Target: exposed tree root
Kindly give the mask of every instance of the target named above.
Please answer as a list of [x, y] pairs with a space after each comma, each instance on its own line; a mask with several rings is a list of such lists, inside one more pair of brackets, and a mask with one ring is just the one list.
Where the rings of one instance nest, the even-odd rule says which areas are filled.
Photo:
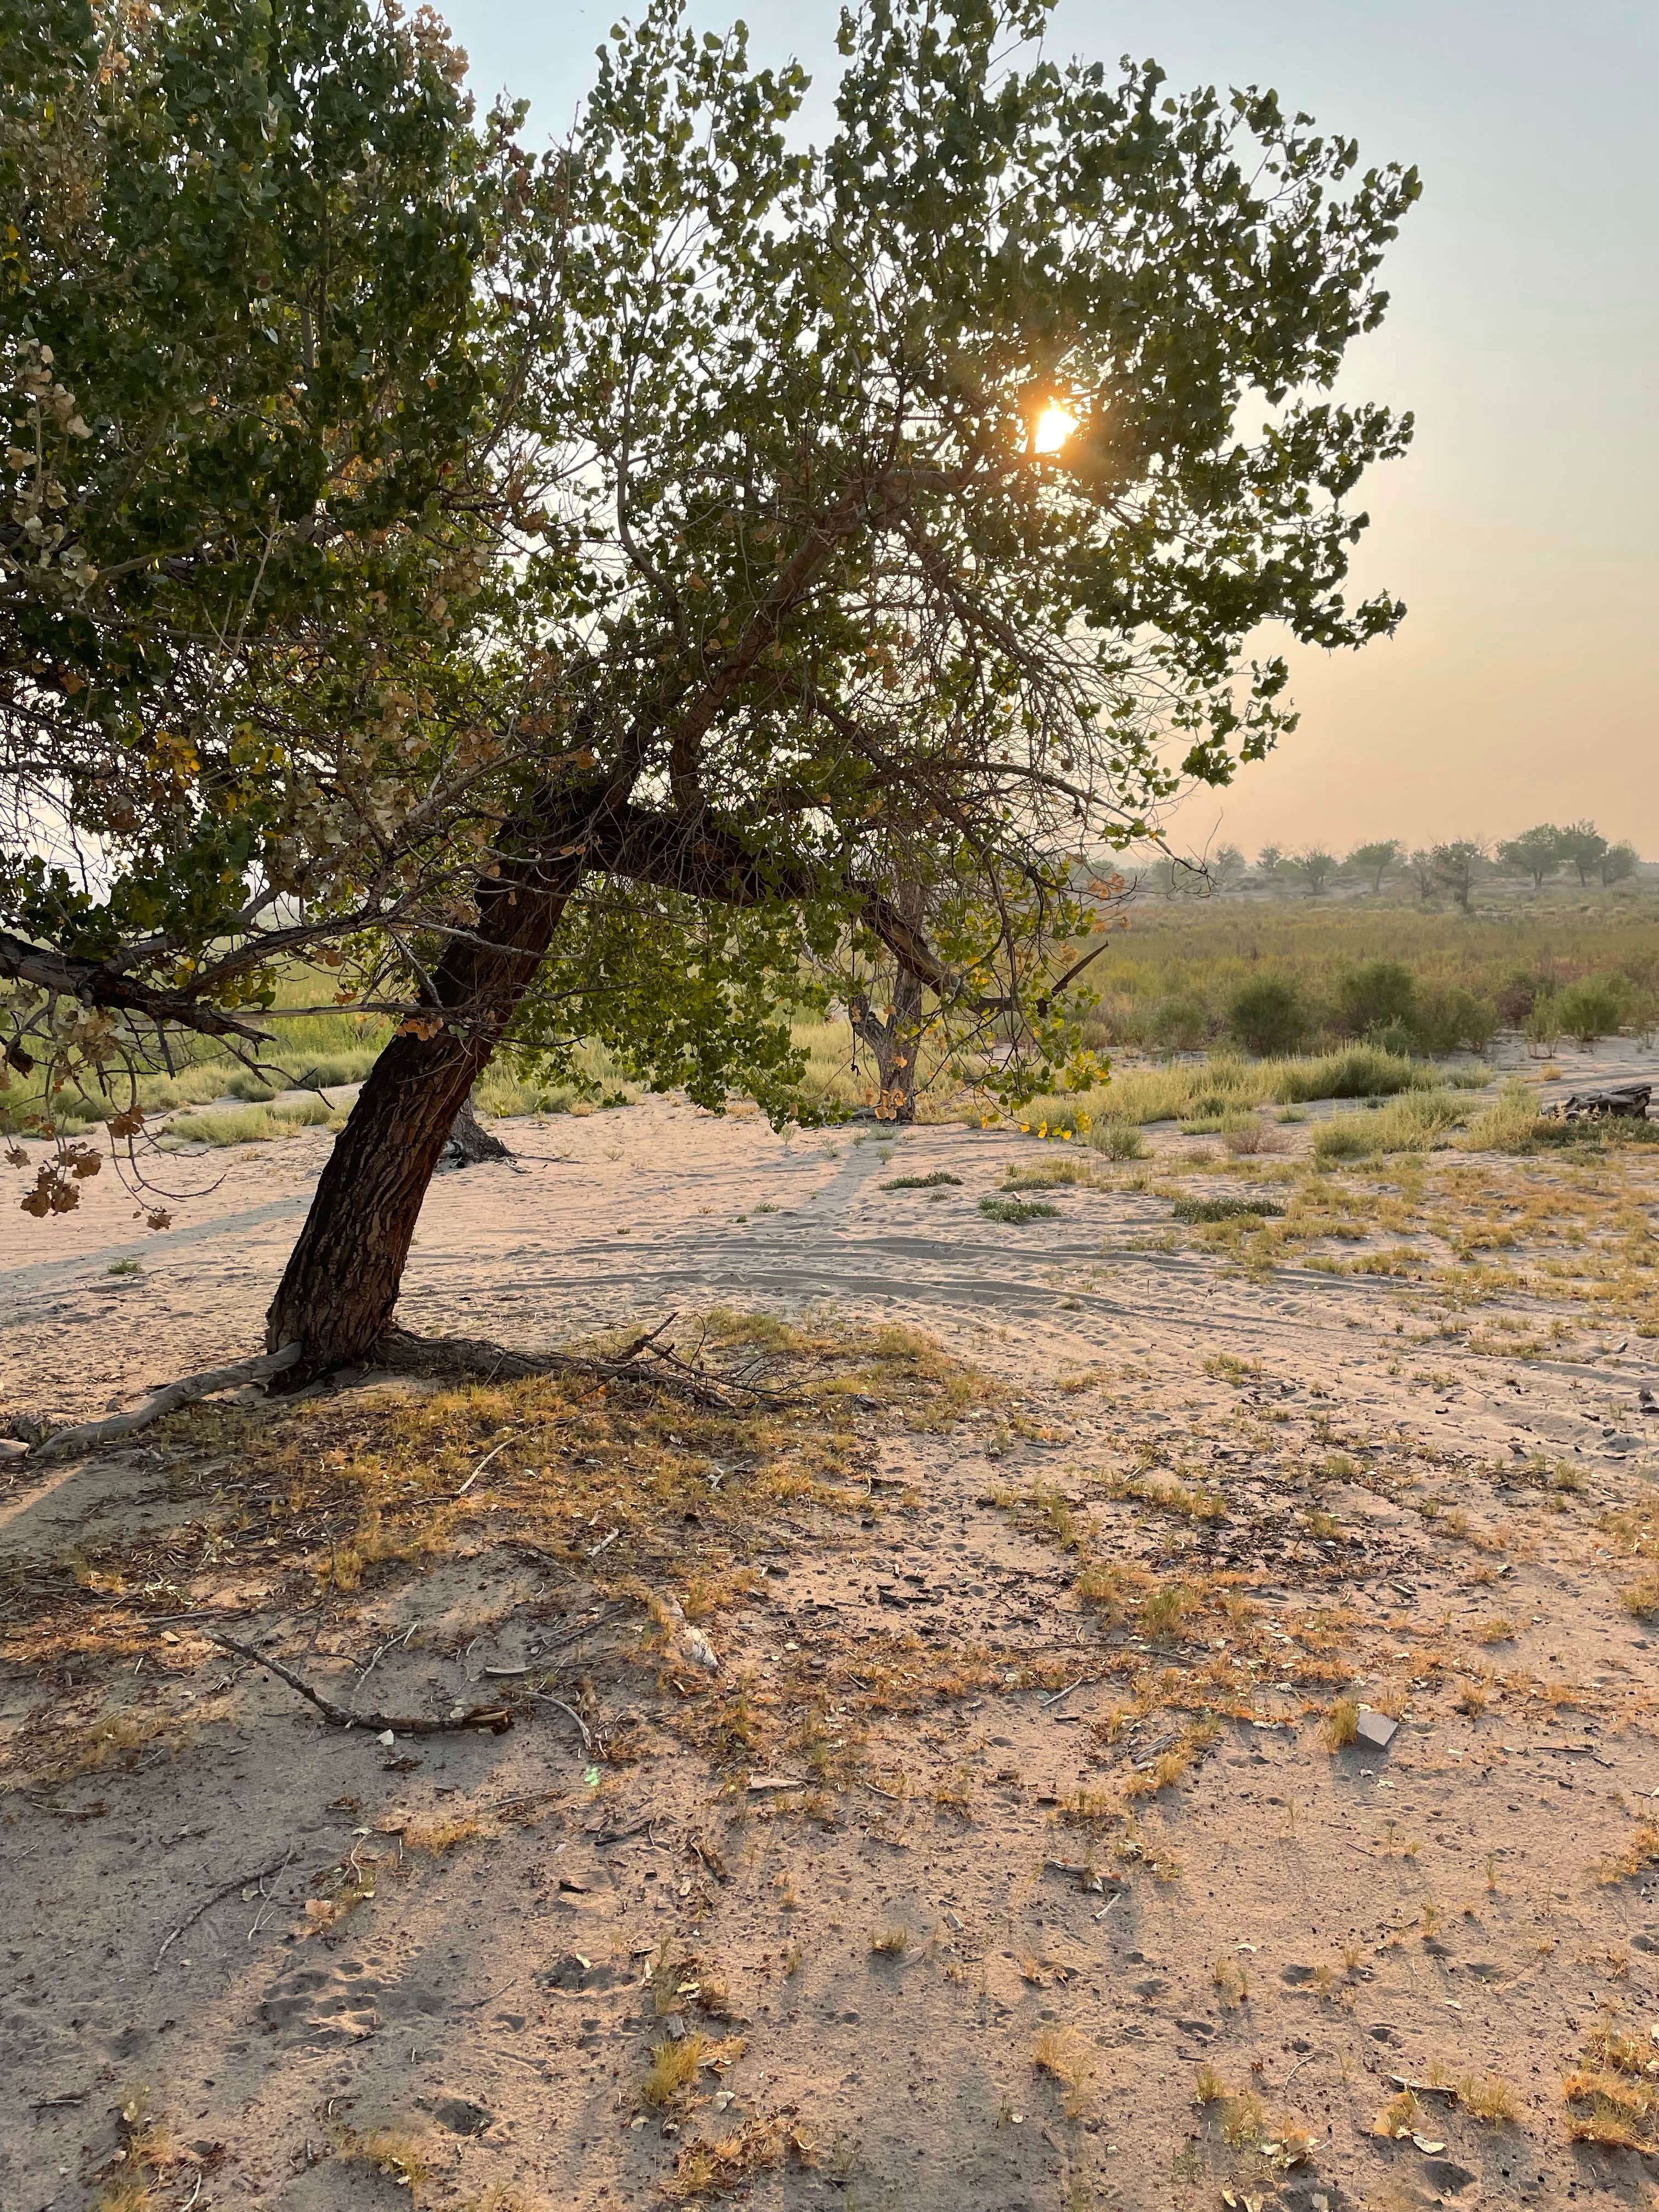
[[[735, 1413], [790, 1404], [791, 1396], [766, 1388], [750, 1370], [720, 1371], [703, 1365], [699, 1346], [690, 1359], [657, 1340], [673, 1321], [672, 1315], [655, 1330], [639, 1336], [613, 1358], [586, 1358], [559, 1352], [521, 1353], [483, 1340], [423, 1337], [394, 1328], [374, 1346], [368, 1364], [395, 1373], [438, 1378], [515, 1379], [563, 1372], [606, 1382], [631, 1382], [668, 1392], [708, 1409]], [[30, 1465], [126, 1437], [167, 1415], [217, 1391], [252, 1381], [273, 1381], [299, 1368], [295, 1382], [305, 1383], [301, 1345], [296, 1340], [276, 1352], [177, 1380], [157, 1391], [135, 1409], [62, 1430], [31, 1445], [27, 1456]]]
[[240, 1383], [270, 1378], [298, 1363], [301, 1347], [293, 1343], [277, 1352], [185, 1377], [165, 1386], [132, 1410], [62, 1430], [31, 1447], [28, 1455], [31, 1464], [126, 1437], [169, 1413], [217, 1391]]
[[451, 1719], [390, 1716], [382, 1713], [352, 1711], [325, 1697], [283, 1664], [234, 1639], [211, 1632], [204, 1632], [209, 1641], [275, 1674], [314, 1706], [330, 1726], [404, 1735], [421, 1735], [459, 1732], [487, 1727], [494, 1734], [503, 1733], [514, 1725], [513, 1711], [499, 1705], [469, 1708], [464, 1714]]
[[750, 1411], [757, 1405], [776, 1407], [793, 1402], [789, 1395], [770, 1389], [757, 1379], [753, 1370], [716, 1370], [702, 1364], [700, 1346], [690, 1359], [658, 1340], [675, 1319], [672, 1314], [657, 1329], [637, 1337], [614, 1358], [583, 1357], [562, 1352], [521, 1353], [483, 1340], [422, 1337], [401, 1329], [388, 1330], [374, 1348], [373, 1364], [394, 1372], [435, 1377], [464, 1376], [494, 1381], [555, 1373], [569, 1374], [606, 1382], [633, 1382], [670, 1392], [707, 1408], [728, 1412]]

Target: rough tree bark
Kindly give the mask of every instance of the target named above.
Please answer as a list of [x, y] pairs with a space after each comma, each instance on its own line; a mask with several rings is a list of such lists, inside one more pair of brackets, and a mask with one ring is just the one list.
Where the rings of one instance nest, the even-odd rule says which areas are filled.
[[428, 1035], [406, 1030], [394, 1036], [375, 1062], [324, 1170], [307, 1218], [267, 1316], [267, 1350], [300, 1341], [304, 1352], [287, 1378], [291, 1383], [368, 1356], [389, 1325], [423, 1197], [453, 1126], [544, 957], [584, 864], [580, 854], [547, 860], [538, 854], [506, 871], [484, 890], [476, 934], [454, 942], [433, 977], [436, 1002]]

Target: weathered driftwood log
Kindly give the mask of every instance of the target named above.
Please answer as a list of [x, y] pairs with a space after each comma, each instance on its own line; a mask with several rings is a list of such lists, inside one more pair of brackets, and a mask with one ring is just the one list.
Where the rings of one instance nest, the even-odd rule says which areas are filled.
[[1647, 1084], [1634, 1083], [1599, 1091], [1571, 1094], [1543, 1109], [1543, 1118], [1571, 1121], [1613, 1118], [1647, 1119], [1653, 1085]]

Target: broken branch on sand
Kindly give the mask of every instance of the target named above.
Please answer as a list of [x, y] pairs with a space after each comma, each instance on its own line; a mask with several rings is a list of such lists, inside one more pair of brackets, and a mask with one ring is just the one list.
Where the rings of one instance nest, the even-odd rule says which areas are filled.
[[451, 1719], [393, 1716], [351, 1711], [325, 1697], [284, 1665], [232, 1638], [208, 1632], [209, 1641], [275, 1674], [313, 1705], [330, 1726], [407, 1735], [459, 1732], [483, 1727], [498, 1735], [513, 1727], [513, 1711], [502, 1706], [473, 1707]]
[[31, 1449], [28, 1457], [34, 1462], [120, 1438], [213, 1393], [244, 1382], [266, 1379], [294, 1365], [299, 1358], [299, 1347], [286, 1345], [280, 1351], [181, 1378], [161, 1389], [134, 1409], [60, 1431]]

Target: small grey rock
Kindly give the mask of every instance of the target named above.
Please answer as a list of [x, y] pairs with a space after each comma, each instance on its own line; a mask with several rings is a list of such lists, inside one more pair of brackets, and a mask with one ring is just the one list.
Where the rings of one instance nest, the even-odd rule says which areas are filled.
[[1357, 1729], [1358, 1741], [1368, 1746], [1378, 1749], [1386, 1748], [1398, 1731], [1399, 1723], [1388, 1717], [1362, 1706], [1358, 1718]]
[[495, 2116], [489, 2109], [471, 2100], [458, 2096], [444, 2096], [435, 2100], [431, 2107], [432, 2116], [440, 2126], [459, 2136], [473, 2136], [480, 2135], [492, 2124]]

